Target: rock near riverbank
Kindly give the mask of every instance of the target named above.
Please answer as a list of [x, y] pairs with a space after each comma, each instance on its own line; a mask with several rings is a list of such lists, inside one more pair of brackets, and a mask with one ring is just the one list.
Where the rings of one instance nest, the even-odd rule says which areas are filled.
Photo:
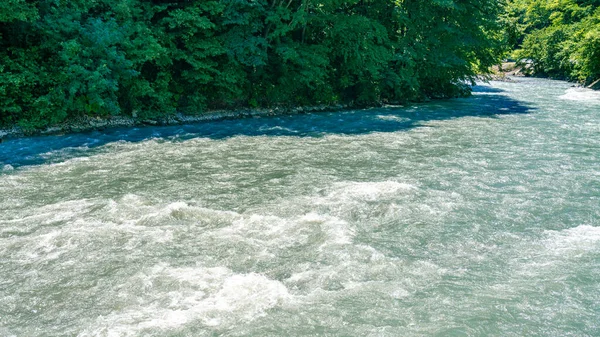
[[222, 110], [217, 110], [198, 115], [185, 115], [180, 113], [153, 119], [124, 116], [114, 116], [106, 118], [94, 117], [85, 116], [56, 125], [39, 130], [30, 130], [15, 126], [11, 128], [0, 129], [0, 142], [4, 139], [28, 136], [49, 135], [57, 135], [71, 133], [76, 133], [102, 130], [110, 128], [129, 127], [139, 126], [176, 125], [188, 124], [206, 121], [213, 121], [242, 118], [253, 118], [271, 116], [288, 115], [317, 112], [332, 111], [337, 111], [349, 109], [350, 105], [321, 105], [321, 106], [286, 108], [258, 109]]
[[489, 79], [497, 81], [502, 81], [515, 82], [511, 77], [515, 77], [532, 76], [531, 68], [527, 64], [523, 65], [519, 64], [515, 62], [504, 62], [500, 64], [492, 67], [489, 75]]

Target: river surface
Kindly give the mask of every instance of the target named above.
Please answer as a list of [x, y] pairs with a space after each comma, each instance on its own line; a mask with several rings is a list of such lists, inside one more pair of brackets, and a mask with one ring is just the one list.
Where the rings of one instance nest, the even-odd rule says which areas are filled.
[[122, 129], [76, 135], [12, 139], [0, 144], [0, 336], [567, 336], [600, 336], [600, 93], [576, 88], [565, 82], [519, 78], [517, 83], [494, 82], [477, 86], [471, 98], [369, 110], [236, 120], [180, 126]]

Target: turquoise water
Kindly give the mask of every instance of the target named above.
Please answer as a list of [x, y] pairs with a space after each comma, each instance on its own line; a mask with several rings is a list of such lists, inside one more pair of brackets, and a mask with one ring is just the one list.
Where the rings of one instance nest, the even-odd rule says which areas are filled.
[[600, 94], [562, 82], [522, 78], [516, 82], [476, 86], [472, 98], [360, 111], [238, 120], [182, 126], [113, 130], [109, 132], [7, 140], [0, 147], [0, 336], [600, 336]]

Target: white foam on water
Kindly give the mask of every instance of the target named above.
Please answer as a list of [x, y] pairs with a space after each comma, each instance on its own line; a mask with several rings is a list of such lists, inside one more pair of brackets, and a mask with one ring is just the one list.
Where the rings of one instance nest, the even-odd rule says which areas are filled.
[[411, 120], [409, 118], [391, 115], [378, 115], [377, 118], [381, 120], [391, 121], [400, 122], [407, 122]]
[[269, 127], [265, 126], [261, 126], [259, 129], [259, 131], [285, 131], [293, 133], [296, 133], [299, 132], [290, 128], [279, 126]]
[[559, 96], [560, 99], [596, 103], [600, 104], [600, 91], [595, 91], [591, 89], [579, 88], [571, 88], [567, 89], [564, 95]]
[[71, 232], [65, 231], [65, 227], [69, 228], [69, 224], [73, 224], [84, 216], [95, 203], [91, 200], [83, 199], [56, 203], [43, 206], [33, 210], [25, 208], [20, 212], [13, 214], [13, 219], [2, 220], [3, 225], [0, 229], [0, 235], [4, 237], [0, 241], [0, 253], [4, 256], [8, 255], [22, 263], [29, 263], [34, 261], [53, 260], [59, 258], [61, 254], [75, 248], [71, 240]]
[[239, 217], [238, 213], [230, 211], [223, 211], [211, 209], [180, 201], [164, 204], [155, 204], [139, 196], [132, 194], [128, 194], [117, 200], [109, 200], [105, 206], [104, 219], [120, 224], [125, 224], [149, 227], [162, 227], [175, 222], [186, 222], [193, 223], [199, 226], [210, 225], [219, 225], [223, 223], [231, 222]]
[[559, 231], [547, 231], [548, 237], [543, 243], [549, 254], [566, 256], [579, 255], [588, 252], [600, 252], [600, 227], [585, 225], [581, 225], [579, 226]]
[[[97, 253], [101, 250], [114, 248], [115, 240], [120, 240], [121, 248], [132, 250], [143, 244], [154, 243], [162, 244], [172, 241], [176, 223], [180, 223], [188, 211], [191, 222], [203, 217], [220, 220], [233, 217], [230, 213], [189, 206], [185, 203], [179, 202], [163, 205], [153, 205], [136, 195], [130, 194], [116, 200], [94, 199], [75, 200], [43, 206], [33, 210], [33, 215], [29, 215], [32, 210], [27, 210], [27, 214], [16, 214], [13, 219], [4, 220], [0, 232], [5, 238], [1, 239], [0, 252], [9, 254], [24, 263], [57, 259], [65, 253], [96, 246], [93, 252]], [[77, 259], [81, 255], [77, 254], [71, 257]], [[89, 251], [86, 255], [94, 255]], [[7, 235], [11, 233], [19, 235]]]
[[318, 244], [320, 250], [331, 247], [350, 244], [355, 234], [350, 224], [343, 220], [333, 216], [310, 213], [302, 215], [287, 217], [281, 217], [272, 215], [252, 214], [240, 214], [231, 224], [204, 234], [213, 241], [230, 246], [240, 244], [250, 250], [245, 253], [254, 254], [254, 258], [265, 259], [275, 258], [282, 251], [292, 248]]
[[42, 206], [36, 209], [24, 208], [13, 213], [11, 218], [2, 220], [4, 226], [0, 229], [0, 233], [7, 231], [34, 231], [45, 226], [55, 225], [68, 222], [80, 218], [95, 204], [93, 200], [81, 199], [68, 201]]
[[15, 191], [20, 188], [22, 188], [24, 183], [26, 180], [21, 175], [15, 174], [6, 174], [0, 176], [0, 193], [3, 193], [3, 195], [0, 195], [0, 202], [7, 201], [5, 200], [9, 199], [8, 196], [14, 196]]
[[[67, 148], [55, 151], [53, 151], [41, 154], [40, 155], [41, 158], [48, 160], [63, 158], [68, 158], [68, 159], [64, 161], [52, 164], [50, 165], [59, 167], [64, 166], [70, 166], [76, 163], [87, 162], [91, 159], [87, 157], [79, 157], [69, 158], [67, 157], [71, 151], [75, 150], [79, 150], [84, 151], [89, 149], [86, 147], [81, 147], [79, 148]], [[68, 167], [67, 171], [72, 168]]]
[[410, 184], [393, 181], [384, 181], [380, 182], [347, 182], [334, 184], [329, 193], [327, 198], [341, 200], [346, 200], [350, 199], [366, 201], [376, 201], [381, 198], [388, 198], [402, 193], [406, 193], [417, 189], [417, 187]]
[[114, 291], [124, 300], [128, 302], [123, 309], [115, 310], [108, 315], [99, 318], [78, 336], [136, 336], [146, 330], [170, 330], [179, 328], [187, 324], [199, 322], [207, 327], [215, 327], [248, 322], [264, 315], [266, 310], [282, 305], [293, 298], [282, 283], [256, 273], [236, 274], [226, 268], [220, 267], [213, 268], [193, 267], [178, 268], [160, 264], [133, 277]]
[[165, 207], [163, 215], [167, 215], [174, 219], [193, 222], [196, 225], [204, 225], [216, 227], [229, 224], [240, 217], [240, 214], [236, 212], [219, 210], [196, 206], [191, 205], [185, 202], [176, 202], [170, 204]]
[[8, 172], [9, 171], [13, 171], [14, 169], [14, 167], [12, 165], [8, 164], [7, 164], [3, 166], [2, 171]]
[[329, 250], [322, 255], [321, 261], [298, 265], [296, 271], [287, 278], [284, 282], [289, 289], [293, 289], [298, 303], [329, 302], [337, 298], [343, 298], [359, 294], [380, 293], [395, 299], [402, 299], [410, 296], [434, 283], [439, 282], [448, 272], [445, 268], [427, 261], [419, 261], [411, 262], [398, 258], [385, 256], [371, 247], [363, 245], [353, 245], [344, 250]]
[[329, 245], [333, 244], [342, 245], [352, 243], [352, 240], [355, 235], [354, 229], [345, 221], [335, 217], [320, 215], [314, 213], [310, 213], [300, 218], [300, 223], [313, 224], [319, 224], [328, 238], [328, 242], [322, 245]]
[[34, 240], [29, 240], [30, 243], [24, 252], [30, 260], [45, 260], [43, 261], [53, 260], [59, 258], [62, 253], [73, 249], [77, 246], [69, 239], [64, 237], [64, 232], [61, 230], [57, 230], [42, 235], [36, 236]]
[[[60, 263], [84, 263], [104, 261], [111, 251], [125, 249], [138, 254], [148, 249], [160, 248], [178, 238], [185, 237], [208, 242], [221, 252], [230, 251], [244, 255], [241, 260], [268, 262], [289, 248], [312, 247], [322, 255], [344, 254], [340, 247], [351, 245], [356, 231], [350, 223], [337, 217], [313, 212], [283, 217], [268, 214], [240, 213], [205, 208], [186, 202], [175, 202], [164, 204], [154, 204], [140, 195], [129, 194], [117, 199], [91, 199], [77, 200], [44, 206], [37, 209], [32, 217], [15, 220], [10, 228], [15, 228], [24, 224], [47, 222], [53, 226], [22, 236], [15, 236], [2, 240], [8, 243], [0, 251], [7, 252], [17, 261], [27, 264], [61, 259]], [[227, 256], [227, 260], [236, 260], [236, 256]]]
[[522, 253], [522, 257], [514, 261], [518, 266], [515, 270], [518, 270], [517, 274], [527, 277], [537, 277], [541, 274], [552, 273], [564, 274], [568, 270], [580, 265], [577, 261], [591, 254], [596, 254], [600, 253], [600, 227], [585, 225], [575, 227], [558, 231], [552, 230], [545, 231], [545, 238], [537, 242], [529, 243]]

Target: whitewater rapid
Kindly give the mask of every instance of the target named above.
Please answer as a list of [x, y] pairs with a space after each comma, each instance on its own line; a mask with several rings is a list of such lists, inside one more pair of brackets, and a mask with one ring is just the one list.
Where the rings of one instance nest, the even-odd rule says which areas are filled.
[[0, 145], [0, 336], [290, 336], [299, 335], [414, 336], [430, 335], [503, 336], [596, 336], [600, 334], [600, 123], [599, 97], [593, 92], [571, 87], [565, 82], [521, 78], [516, 82], [477, 85], [471, 98], [387, 108], [217, 122], [192, 125], [111, 130], [107, 132], [7, 140]]

